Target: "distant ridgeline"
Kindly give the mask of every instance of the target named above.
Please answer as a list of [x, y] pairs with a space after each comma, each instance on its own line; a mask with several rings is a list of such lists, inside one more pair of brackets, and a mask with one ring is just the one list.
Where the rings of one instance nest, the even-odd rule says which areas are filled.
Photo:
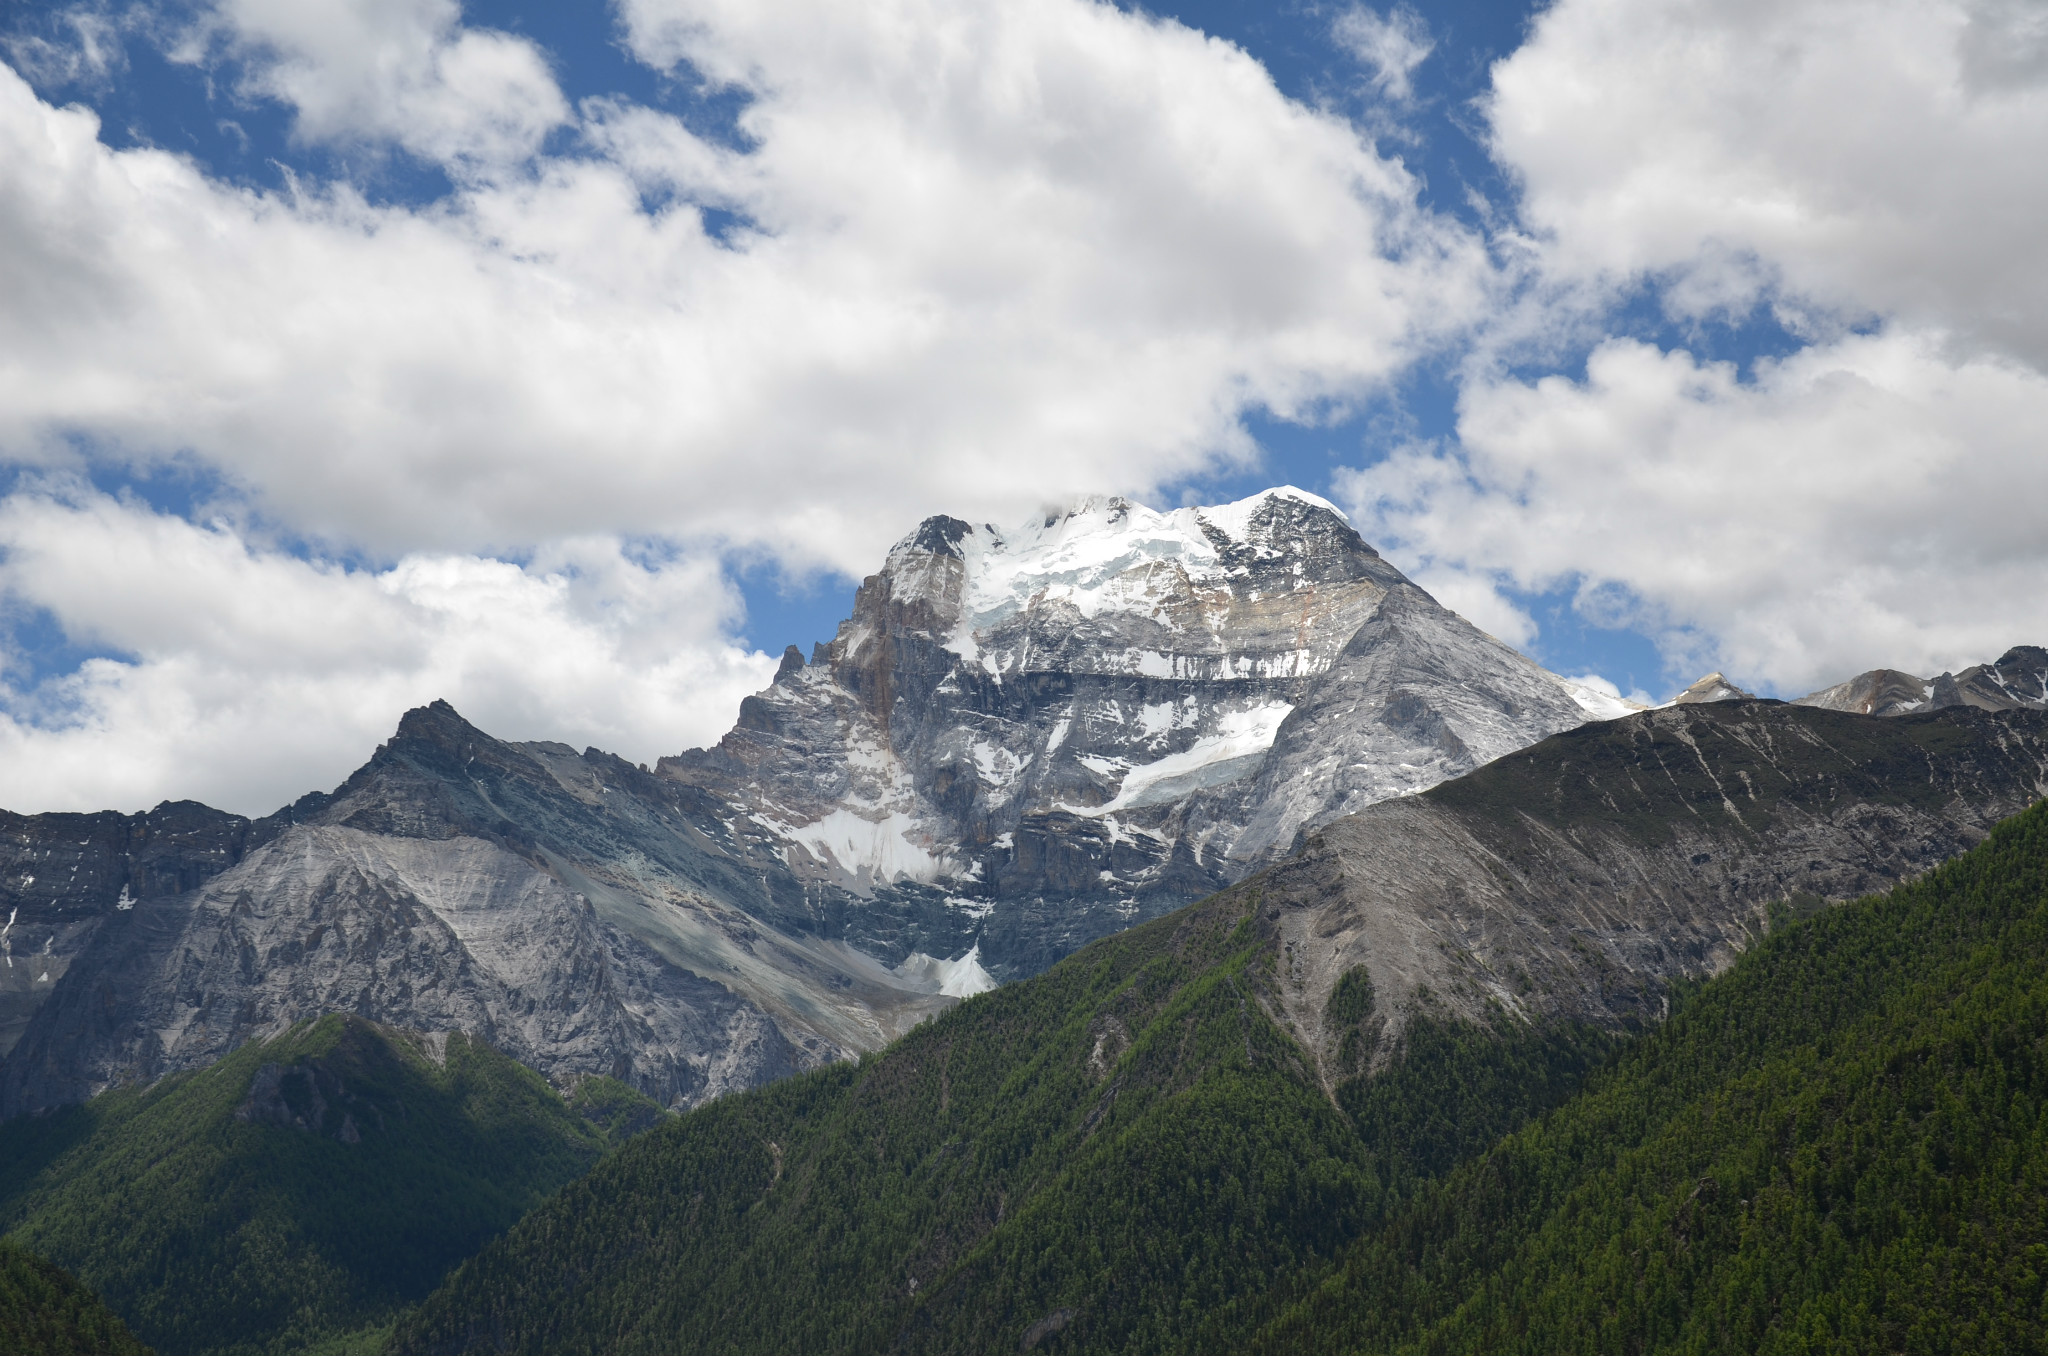
[[[2048, 1338], [2048, 809], [2037, 805], [1962, 858], [1894, 891], [1777, 924], [1718, 978], [1672, 989], [1672, 1019], [1622, 1043], [1585, 1023], [1477, 1028], [1411, 1011], [1407, 1060], [1326, 1096], [1318, 1057], [1290, 1031], [1282, 883], [1268, 875], [1087, 949], [1040, 977], [973, 1000], [872, 1058], [720, 1101], [631, 1142], [469, 1261], [393, 1335], [393, 1353], [884, 1352], [1587, 1352], [2034, 1351]], [[1333, 986], [1324, 1017], [1351, 1032], [1370, 1032], [1381, 1014], [1375, 989], [1349, 976]], [[1477, 1154], [1440, 1153], [1443, 1129]]]

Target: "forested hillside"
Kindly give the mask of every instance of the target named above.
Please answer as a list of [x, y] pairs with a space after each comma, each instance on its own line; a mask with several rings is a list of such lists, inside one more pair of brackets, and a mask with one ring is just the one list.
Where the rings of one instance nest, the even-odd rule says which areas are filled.
[[522, 1065], [458, 1034], [433, 1042], [334, 1015], [242, 1050], [206, 1070], [104, 1095], [79, 1108], [0, 1124], [0, 1217], [14, 1240], [76, 1273], [163, 1356], [287, 1351], [357, 1332], [334, 1351], [372, 1349], [401, 1306], [421, 1298], [449, 1268], [601, 1156], [613, 1131], [622, 1136], [663, 1113], [619, 1084], [593, 1079], [571, 1105]]
[[1560, 1109], [1434, 1184], [1348, 1251], [1340, 1267], [1261, 1335], [1258, 1352], [1553, 1353], [2038, 1352], [2048, 1339], [2048, 805], [2011, 820], [1973, 853], [1892, 894], [1833, 909], [1770, 937]]
[[[396, 1335], [394, 1352], [806, 1352], [1011, 1350], [1020, 1345], [1172, 1352], [1241, 1329], [1275, 1276], [1325, 1263], [1383, 1212], [1385, 1200], [1441, 1150], [1433, 1107], [1469, 1127], [1496, 1118], [1483, 1142], [1568, 1090], [1605, 1041], [1589, 1033], [1504, 1028], [1502, 1040], [1445, 1030], [1434, 1057], [1397, 1065], [1366, 1097], [1378, 1139], [1363, 1137], [1318, 1084], [1312, 1061], [1272, 1016], [1276, 947], [1256, 883], [1096, 944], [1043, 976], [971, 1000], [877, 1056], [720, 1101], [634, 1142], [463, 1267]], [[1362, 1027], [1373, 1018], [1370, 984], [1352, 985], [1339, 1015]]]
[[[1272, 923], [1255, 882], [1093, 947], [1039, 978], [969, 1002], [877, 1057], [721, 1102], [636, 1141], [466, 1264], [395, 1333], [392, 1352], [1226, 1352], [1254, 1343], [1263, 1352], [1970, 1351], [2038, 1349], [2048, 1257], [2048, 810], [2037, 806], [1967, 857], [1900, 891], [1780, 923], [1725, 976], [1679, 994], [1675, 1020], [1621, 1047], [1571, 1095], [1612, 1039], [1575, 1027], [1475, 1029], [1416, 1013], [1401, 1062], [1325, 1095], [1272, 1007]], [[1327, 1022], [1369, 1033], [1377, 1000], [1362, 973], [1333, 992]]]
[[67, 1273], [13, 1243], [0, 1238], [0, 1351], [28, 1356], [148, 1356], [148, 1349], [85, 1287]]

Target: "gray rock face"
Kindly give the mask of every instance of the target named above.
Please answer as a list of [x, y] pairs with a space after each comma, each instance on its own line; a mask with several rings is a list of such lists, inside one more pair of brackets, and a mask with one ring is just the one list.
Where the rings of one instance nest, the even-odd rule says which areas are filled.
[[1957, 708], [1890, 721], [1761, 701], [1732, 701], [1662, 709], [1570, 731], [1419, 796], [1379, 804], [1312, 834], [1304, 851], [1249, 882], [1280, 938], [1285, 1014], [1334, 1079], [1341, 1074], [1323, 1017], [1339, 978], [1363, 965], [1391, 1020], [1374, 1057], [1382, 1063], [1398, 1049], [1402, 1024], [1422, 1008], [1478, 1021], [1497, 1011], [1528, 1019], [1569, 1018], [1613, 1028], [1636, 1028], [1661, 1018], [1672, 981], [1716, 974], [1777, 919], [1892, 886], [1969, 849], [1996, 823], [2048, 792], [2048, 713]]
[[130, 911], [140, 899], [188, 891], [241, 860], [246, 853], [275, 835], [282, 824], [269, 820], [253, 821], [192, 802], [167, 802], [144, 814], [124, 815], [114, 812], [21, 816], [0, 811], [0, 1058], [16, 1044], [34, 1013], [58, 986], [72, 961], [105, 918]]
[[1877, 669], [1797, 699], [1794, 704], [1883, 716], [1903, 715], [1960, 706], [1992, 711], [2048, 708], [2048, 650], [2033, 645], [2010, 648], [1996, 663], [1969, 667], [1960, 674], [1948, 673], [1925, 679], [1898, 670]]
[[1375, 553], [1327, 503], [1284, 489], [1231, 505], [1161, 514], [1112, 498], [1008, 530], [934, 517], [893, 549], [883, 571], [862, 583], [851, 620], [803, 666], [787, 655], [773, 686], [744, 703], [738, 727], [716, 747], [661, 761], [660, 774], [753, 809], [810, 889], [847, 891], [846, 939], [892, 962], [912, 949], [946, 957], [968, 952], [1000, 979], [1034, 973], [1085, 941], [1195, 900], [1287, 850], [1298, 832], [1376, 801], [1421, 790], [1586, 719], [1597, 702], [1444, 609]]
[[[945, 977], [915, 967], [901, 974], [820, 935], [829, 922], [743, 814], [603, 753], [493, 741], [439, 703], [408, 714], [395, 739], [334, 794], [310, 796], [263, 822], [196, 816], [184, 856], [170, 853], [156, 880], [181, 885], [180, 869], [202, 877], [197, 889], [70, 898], [69, 957], [0, 1067], [0, 1116], [81, 1100], [107, 1086], [206, 1065], [249, 1039], [274, 1035], [297, 1020], [339, 1010], [424, 1032], [464, 1031], [482, 1037], [565, 1086], [590, 1073], [617, 1076], [678, 1107], [880, 1045], [946, 1004]], [[104, 895], [121, 868], [132, 887], [146, 875], [103, 854], [97, 894]]]

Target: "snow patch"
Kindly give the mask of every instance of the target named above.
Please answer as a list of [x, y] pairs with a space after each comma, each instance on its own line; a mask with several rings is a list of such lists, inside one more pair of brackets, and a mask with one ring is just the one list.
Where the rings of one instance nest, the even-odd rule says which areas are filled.
[[998, 984], [979, 962], [979, 947], [977, 943], [963, 955], [951, 960], [941, 960], [920, 952], [912, 953], [893, 973], [920, 990], [963, 999], [992, 991]]
[[911, 817], [899, 811], [879, 820], [868, 819], [842, 808], [811, 824], [780, 830], [785, 837], [802, 844], [822, 859], [829, 859], [842, 870], [858, 878], [864, 871], [875, 881], [913, 880], [928, 883], [940, 877], [941, 860], [913, 843], [908, 835], [916, 827]]
[[1594, 721], [1604, 721], [1651, 709], [1649, 701], [1636, 699], [1643, 694], [1635, 694], [1629, 697], [1622, 696], [1616, 684], [1596, 674], [1586, 674], [1575, 677], [1550, 675]]
[[[1180, 590], [1181, 581], [1222, 586], [1229, 576], [1208, 529], [1214, 529], [1234, 543], [1253, 546], [1251, 520], [1273, 499], [1293, 500], [1344, 516], [1330, 501], [1290, 486], [1281, 486], [1226, 505], [1160, 512], [1114, 497], [1090, 497], [1067, 511], [1046, 514], [1007, 530], [984, 524], [971, 526], [954, 545], [963, 562], [962, 616], [947, 645], [968, 663], [999, 671], [978, 640], [988, 629], [1041, 600], [1066, 602], [1086, 618], [1110, 611], [1157, 615], [1160, 603]], [[915, 550], [915, 535], [896, 544], [891, 560]], [[894, 569], [907, 581], [914, 572], [906, 559]], [[862, 635], [849, 638], [849, 657], [867, 638]]]
[[1248, 542], [1250, 534], [1250, 520], [1267, 501], [1277, 498], [1291, 499], [1327, 510], [1343, 521], [1349, 521], [1336, 505], [1320, 497], [1292, 486], [1280, 486], [1229, 504], [1194, 510], [1203, 520], [1222, 531], [1235, 542]]
[[1277, 738], [1278, 729], [1294, 708], [1290, 703], [1276, 702], [1239, 711], [1224, 713], [1217, 719], [1215, 731], [1196, 741], [1190, 748], [1133, 769], [1124, 779], [1115, 798], [1101, 807], [1075, 812], [1099, 817], [1114, 811], [1172, 799], [1207, 786], [1220, 785], [1251, 773]]

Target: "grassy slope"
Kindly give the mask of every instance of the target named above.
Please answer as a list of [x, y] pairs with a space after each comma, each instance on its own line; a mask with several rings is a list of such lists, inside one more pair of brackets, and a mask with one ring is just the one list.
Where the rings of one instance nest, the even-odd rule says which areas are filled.
[[2048, 812], [2042, 805], [2007, 823], [1979, 850], [1890, 895], [1840, 907], [1772, 936], [1558, 1111], [1456, 1170], [1354, 1246], [1330, 1278], [1265, 1331], [1256, 1349], [1268, 1352], [1978, 1352], [2040, 1350], [2048, 1335]]
[[[400, 1307], [423, 1296], [449, 1268], [600, 1157], [606, 1133], [569, 1106], [534, 1073], [480, 1044], [452, 1035], [438, 1064], [413, 1039], [355, 1019], [332, 1016], [241, 1051], [203, 1071], [112, 1093], [58, 1115], [0, 1125], [0, 1214], [14, 1239], [72, 1269], [164, 1354], [281, 1352], [353, 1330], [388, 1325]], [[261, 1067], [287, 1070], [269, 1104], [307, 1118], [307, 1129], [238, 1117]], [[615, 1118], [621, 1109], [599, 1089], [597, 1115]], [[345, 1116], [358, 1140], [343, 1142]]]
[[148, 1356], [148, 1350], [92, 1293], [69, 1274], [11, 1242], [0, 1240], [0, 1351], [51, 1356]]

